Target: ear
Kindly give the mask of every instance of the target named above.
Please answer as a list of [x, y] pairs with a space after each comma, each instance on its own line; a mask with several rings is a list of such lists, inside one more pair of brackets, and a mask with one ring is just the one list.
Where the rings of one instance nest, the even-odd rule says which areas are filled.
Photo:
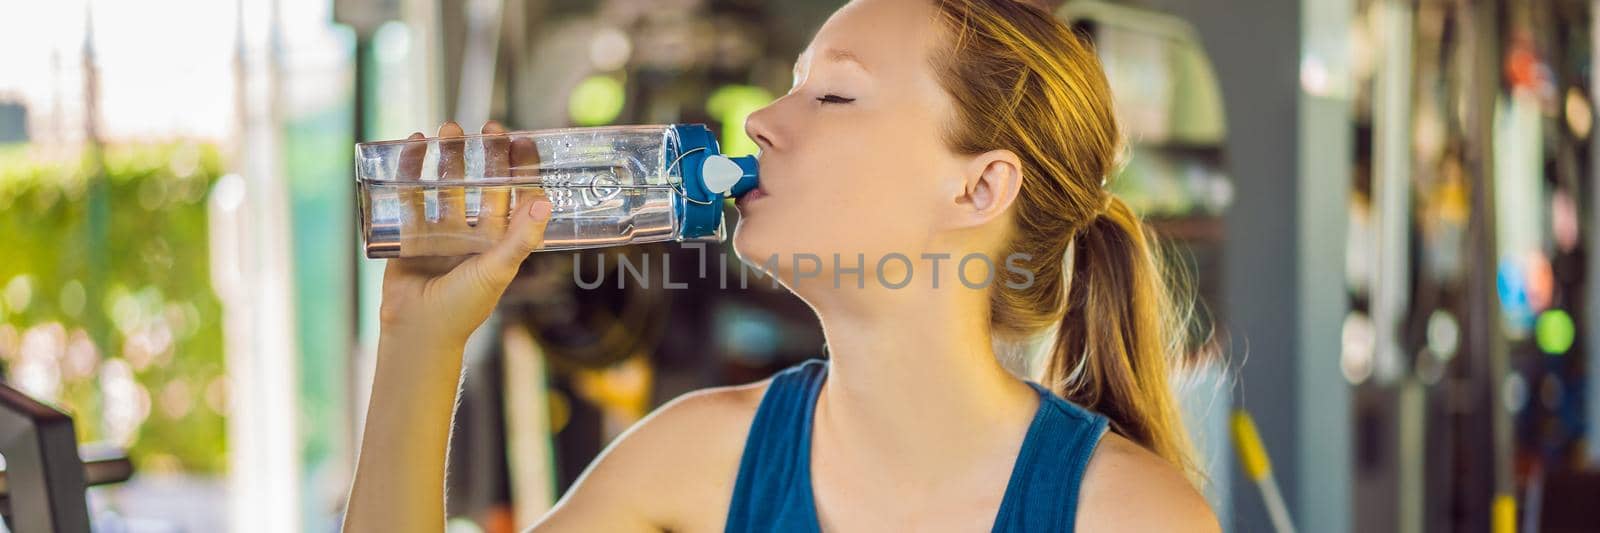
[[965, 166], [962, 185], [955, 198], [956, 216], [951, 220], [954, 225], [960, 227], [973, 227], [985, 224], [1002, 216], [1015, 201], [1020, 192], [1022, 167], [1019, 156], [1008, 150], [993, 150], [973, 157]]

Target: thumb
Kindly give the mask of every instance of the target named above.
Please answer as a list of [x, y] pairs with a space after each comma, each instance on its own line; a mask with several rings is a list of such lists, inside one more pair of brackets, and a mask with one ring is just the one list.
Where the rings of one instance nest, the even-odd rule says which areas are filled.
[[539, 193], [530, 204], [520, 205], [512, 214], [512, 221], [503, 237], [491, 248], [481, 255], [489, 268], [508, 273], [507, 278], [514, 276], [516, 271], [530, 253], [542, 247], [545, 239], [545, 232], [552, 214], [553, 207], [550, 201]]

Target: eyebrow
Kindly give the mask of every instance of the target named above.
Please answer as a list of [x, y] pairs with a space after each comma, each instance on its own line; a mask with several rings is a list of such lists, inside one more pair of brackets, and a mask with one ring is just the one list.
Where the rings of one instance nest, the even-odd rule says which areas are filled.
[[[829, 48], [824, 51], [824, 55], [830, 62], [839, 62], [852, 63], [864, 71], [869, 70], [857, 55], [850, 50], [838, 48]], [[797, 63], [804, 58], [805, 54], [804, 52], [797, 59]]]

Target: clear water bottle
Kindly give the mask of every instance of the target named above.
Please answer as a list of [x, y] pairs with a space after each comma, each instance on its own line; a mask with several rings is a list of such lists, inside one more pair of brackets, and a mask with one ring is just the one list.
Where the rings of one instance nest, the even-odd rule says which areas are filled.
[[723, 200], [743, 195], [756, 187], [758, 166], [755, 157], [724, 157], [712, 133], [701, 124], [560, 129], [365, 143], [356, 146], [360, 222], [368, 258], [469, 255], [487, 250], [505, 233], [513, 208], [527, 206], [532, 194], [546, 196], [554, 206], [542, 250], [567, 250], [649, 242], [724, 239]]

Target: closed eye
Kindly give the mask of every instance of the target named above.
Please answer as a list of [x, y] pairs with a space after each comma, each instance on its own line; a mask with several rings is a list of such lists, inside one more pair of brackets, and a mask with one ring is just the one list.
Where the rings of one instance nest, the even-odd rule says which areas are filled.
[[854, 102], [856, 99], [852, 98], [848, 98], [836, 95], [829, 94], [821, 97], [816, 98], [817, 101], [824, 104], [846, 104]]

